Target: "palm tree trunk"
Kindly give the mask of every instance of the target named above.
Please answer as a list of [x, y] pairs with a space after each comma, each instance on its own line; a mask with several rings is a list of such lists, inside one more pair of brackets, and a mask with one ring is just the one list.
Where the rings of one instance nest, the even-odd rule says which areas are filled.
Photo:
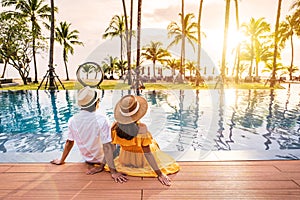
[[292, 80], [293, 71], [293, 67], [294, 55], [294, 48], [293, 39], [293, 35], [292, 33], [290, 41], [291, 43], [291, 62], [289, 72], [290, 80]]
[[66, 80], [69, 81], [69, 77], [67, 65], [67, 59], [66, 58], [67, 54], [65, 50], [63, 52], [63, 58], [66, 72], [66, 78], [67, 76]]
[[[126, 5], [125, 0], [122, 0], [123, 8], [124, 13], [125, 21], [126, 37], [126, 46], [127, 54], [128, 72], [128, 85], [130, 85], [132, 84], [131, 77], [131, 34], [132, 28], [128, 29], [128, 18], [126, 9]], [[131, 10], [130, 23], [130, 27], [132, 27], [132, 20], [131, 22], [132, 16], [132, 4], [131, 6]], [[131, 0], [131, 5], [133, 2], [133, 0]]]
[[230, 0], [226, 0], [226, 4], [225, 21], [224, 33], [223, 46], [222, 57], [221, 72], [221, 76], [222, 84], [221, 83], [222, 87], [225, 80], [225, 75], [226, 61], [227, 45], [228, 30], [229, 22], [230, 3]]
[[282, 0], [278, 0], [277, 16], [276, 19], [275, 29], [274, 46], [274, 50], [273, 65], [272, 76], [270, 80], [270, 87], [274, 87], [276, 82], [276, 68], [277, 64], [276, 62], [278, 50], [278, 32], [280, 16], [281, 10], [281, 6]]
[[54, 11], [55, 7], [54, 6], [54, 0], [51, 0], [51, 19], [50, 36], [50, 42], [49, 59], [49, 88], [50, 90], [54, 90], [55, 89], [54, 80], [54, 76], [53, 72], [54, 70], [53, 65], [54, 47], [54, 35], [55, 27], [54, 22], [55, 24]]
[[181, 55], [180, 72], [180, 77], [179, 81], [182, 82], [183, 82], [183, 68], [185, 64], [185, 30], [184, 32], [185, 28], [184, 17], [185, 16], [184, 9], [184, 0], [182, 0], [181, 14], [182, 14], [181, 18], [182, 28], [182, 38], [181, 51]]
[[34, 19], [36, 17], [32, 17], [32, 22], [31, 20], [32, 24], [32, 46], [33, 44], [32, 48], [33, 52], [32, 51], [33, 55], [34, 67], [34, 72], [35, 76], [34, 79], [34, 83], [38, 83], [37, 71], [36, 58], [35, 42], [35, 36], [36, 38], [35, 30]]
[[254, 46], [253, 41], [254, 43], [254, 39], [255, 38], [251, 37], [251, 58], [249, 71], [248, 75], [251, 79], [252, 81], [252, 72], [253, 66], [254, 52]]
[[155, 78], [156, 77], [155, 68], [155, 61], [153, 61], [153, 77]]
[[196, 81], [195, 85], [198, 86], [199, 86], [200, 78], [201, 80], [200, 67], [201, 51], [201, 22], [202, 9], [203, 5], [203, 0], [200, 0], [199, 10], [198, 17], [198, 25], [197, 29], [198, 28], [197, 32], [198, 36], [198, 49], [197, 62], [196, 77]]
[[[239, 79], [240, 63], [240, 41], [239, 41], [237, 46], [236, 53], [236, 70], [235, 83], [237, 84], [239, 83]], [[235, 0], [236, 17], [236, 19], [237, 32], [239, 32], [239, 26], [240, 28], [239, 21], [239, 10], [238, 1], [240, 0]]]
[[142, 4], [142, 0], [138, 0], [138, 8], [137, 25], [137, 54], [136, 71], [136, 94], [138, 95], [140, 94], [139, 83], [139, 79], [140, 57], [140, 45], [141, 29], [141, 14]]

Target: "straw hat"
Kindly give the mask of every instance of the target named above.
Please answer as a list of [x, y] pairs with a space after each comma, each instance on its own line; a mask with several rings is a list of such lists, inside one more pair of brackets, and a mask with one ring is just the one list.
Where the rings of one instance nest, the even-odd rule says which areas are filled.
[[99, 99], [101, 94], [100, 90], [91, 88], [88, 86], [87, 86], [83, 88], [78, 92], [78, 104], [80, 107], [81, 108], [87, 108], [93, 105]]
[[127, 96], [122, 97], [116, 105], [114, 111], [114, 117], [116, 121], [122, 124], [129, 124], [137, 121], [143, 117], [147, 111], [148, 108], [148, 104], [145, 98], [139, 96], [129, 95], [125, 95]]

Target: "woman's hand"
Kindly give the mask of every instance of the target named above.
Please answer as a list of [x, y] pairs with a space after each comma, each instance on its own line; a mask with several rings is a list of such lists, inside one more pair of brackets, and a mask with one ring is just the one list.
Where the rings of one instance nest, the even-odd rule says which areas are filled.
[[162, 174], [158, 176], [158, 180], [164, 185], [169, 186], [171, 185], [171, 179], [166, 175], [162, 173]]
[[127, 180], [127, 177], [122, 174], [118, 172], [116, 173], [112, 173], [111, 175], [115, 182], [124, 183], [122, 182], [127, 182], [128, 178]]

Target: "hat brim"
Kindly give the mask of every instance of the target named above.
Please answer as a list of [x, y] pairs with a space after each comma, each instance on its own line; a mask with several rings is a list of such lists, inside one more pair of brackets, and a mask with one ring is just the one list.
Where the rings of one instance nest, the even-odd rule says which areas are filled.
[[129, 124], [137, 121], [143, 117], [146, 113], [148, 108], [148, 104], [145, 98], [139, 96], [135, 96], [137, 100], [139, 103], [139, 109], [134, 115], [130, 116], [123, 116], [120, 111], [121, 110], [120, 105], [120, 100], [116, 105], [114, 111], [114, 117], [117, 122], [123, 124]]
[[88, 106], [83, 106], [79, 105], [80, 108], [85, 108], [83, 109], [88, 108], [95, 104], [97, 100], [101, 97], [101, 91], [97, 89], [95, 89], [96, 95], [96, 96], [89, 104], [88, 102]]

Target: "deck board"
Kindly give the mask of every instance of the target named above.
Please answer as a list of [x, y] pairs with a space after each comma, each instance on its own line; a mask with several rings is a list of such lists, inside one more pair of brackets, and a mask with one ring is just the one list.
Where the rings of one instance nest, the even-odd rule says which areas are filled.
[[46, 163], [4, 163], [0, 164], [0, 199], [257, 199], [261, 198], [266, 199], [300, 199], [300, 160], [292, 161], [231, 161], [209, 162], [179, 162], [181, 169], [179, 173], [170, 175], [173, 185], [169, 187], [161, 185], [156, 178], [129, 177], [129, 182], [122, 184], [118, 184], [113, 182], [108, 171], [93, 175], [85, 175], [89, 166], [84, 163], [66, 163], [65, 165], [57, 166]]

